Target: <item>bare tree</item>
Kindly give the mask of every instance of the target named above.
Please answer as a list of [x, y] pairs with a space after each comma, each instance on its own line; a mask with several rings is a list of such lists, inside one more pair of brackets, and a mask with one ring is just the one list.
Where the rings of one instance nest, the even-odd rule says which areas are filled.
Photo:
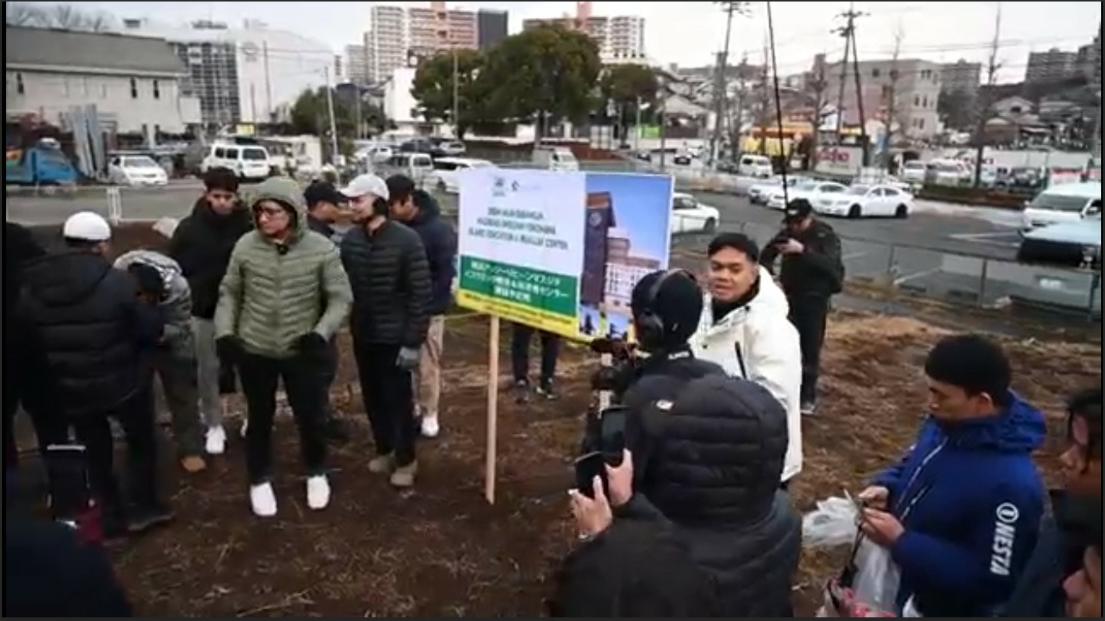
[[824, 120], [823, 111], [828, 102], [826, 97], [827, 83], [825, 72], [824, 54], [821, 62], [817, 63], [806, 84], [807, 94], [813, 105], [813, 111], [811, 117], [811, 127], [809, 161], [809, 167], [812, 171], [816, 166], [819, 134], [821, 126]]
[[90, 12], [69, 4], [60, 4], [46, 7], [17, 3], [5, 3], [5, 20], [7, 25], [28, 27], [55, 28], [81, 31], [104, 32], [113, 30], [115, 19], [111, 14], [100, 11]]
[[901, 43], [904, 38], [904, 33], [901, 21], [899, 21], [894, 34], [895, 43], [890, 72], [890, 81], [885, 118], [885, 148], [883, 152], [883, 167], [889, 168], [891, 158], [890, 151], [892, 144], [894, 122], [899, 118], [898, 104], [896, 100], [896, 91], [899, 78], [898, 61], [901, 47]]
[[41, 8], [36, 6], [16, 3], [5, 4], [5, 24], [13, 26], [21, 26], [28, 27], [41, 26], [44, 22], [45, 15]]

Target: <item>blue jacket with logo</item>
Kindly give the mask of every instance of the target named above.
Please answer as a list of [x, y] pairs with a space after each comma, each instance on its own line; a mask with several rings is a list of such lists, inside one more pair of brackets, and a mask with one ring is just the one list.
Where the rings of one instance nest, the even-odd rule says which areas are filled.
[[912, 595], [917, 611], [926, 616], [989, 616], [1007, 599], [1034, 546], [1046, 494], [1030, 454], [1041, 445], [1047, 432], [1042, 413], [1012, 394], [1009, 406], [999, 416], [960, 423], [942, 422], [931, 416], [924, 422], [916, 443], [900, 464], [880, 474], [873, 483], [890, 489], [890, 508], [906, 528], [890, 552], [902, 573], [897, 605], [901, 607]]

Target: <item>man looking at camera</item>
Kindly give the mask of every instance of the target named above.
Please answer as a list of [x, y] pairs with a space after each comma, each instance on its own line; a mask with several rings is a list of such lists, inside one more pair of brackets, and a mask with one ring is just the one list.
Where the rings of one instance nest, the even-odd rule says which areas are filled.
[[799, 333], [802, 360], [801, 415], [813, 415], [816, 406], [818, 373], [830, 298], [842, 290], [844, 277], [840, 240], [829, 225], [814, 218], [812, 207], [806, 199], [793, 199], [786, 207], [783, 230], [761, 251], [760, 262], [770, 270], [778, 257], [782, 256], [780, 281], [789, 304], [789, 318]]

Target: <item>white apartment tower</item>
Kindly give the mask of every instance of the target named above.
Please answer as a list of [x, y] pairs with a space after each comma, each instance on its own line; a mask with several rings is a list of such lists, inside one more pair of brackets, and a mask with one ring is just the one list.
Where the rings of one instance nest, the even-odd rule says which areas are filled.
[[406, 66], [406, 55], [408, 47], [408, 34], [406, 14], [402, 7], [374, 5], [371, 10], [371, 23], [369, 31], [365, 33], [365, 45], [367, 65], [367, 78], [369, 82], [379, 82], [388, 79], [397, 68]]

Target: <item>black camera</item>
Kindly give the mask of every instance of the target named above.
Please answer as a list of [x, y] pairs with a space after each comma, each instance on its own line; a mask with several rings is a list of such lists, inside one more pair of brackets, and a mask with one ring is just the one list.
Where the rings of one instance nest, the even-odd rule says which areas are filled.
[[638, 375], [639, 359], [636, 355], [636, 346], [621, 339], [598, 338], [592, 341], [590, 347], [592, 352], [599, 354], [608, 354], [612, 356], [612, 364], [601, 368], [591, 376], [591, 385], [593, 390], [600, 391], [612, 391], [619, 397], [632, 383]]

